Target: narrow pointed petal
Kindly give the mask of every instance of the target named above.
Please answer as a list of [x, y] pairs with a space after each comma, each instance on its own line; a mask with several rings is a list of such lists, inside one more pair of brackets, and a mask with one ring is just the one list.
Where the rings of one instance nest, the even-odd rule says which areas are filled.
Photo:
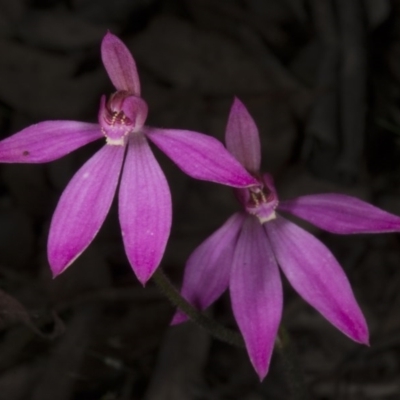
[[265, 377], [268, 371], [276, 337], [281, 318], [283, 298], [281, 281], [277, 264], [271, 246], [262, 226], [256, 217], [248, 217], [244, 223], [241, 233], [237, 242], [233, 259], [230, 283], [230, 289], [232, 305], [235, 318], [243, 335], [250, 359], [261, 380]]
[[98, 124], [94, 124], [72, 121], [45, 121], [28, 127], [17, 133], [5, 139], [0, 142], [0, 162], [5, 163], [41, 163], [55, 160], [93, 141], [103, 137]]
[[253, 119], [244, 105], [239, 99], [235, 98], [231, 109], [227, 125], [225, 137], [225, 141], [227, 148], [232, 155], [248, 170], [255, 173], [260, 170], [261, 162], [261, 149], [258, 129]]
[[52, 219], [48, 241], [48, 255], [51, 268], [54, 276], [59, 275], [87, 248], [98, 232], [110, 208], [118, 182], [124, 154], [124, 148], [120, 146], [103, 146], [92, 158], [88, 160], [74, 176], [62, 194]]
[[256, 179], [249, 174], [234, 157], [230, 155], [221, 142], [212, 137], [199, 133], [185, 130], [161, 129], [145, 127], [144, 131], [149, 139], [177, 164], [185, 173], [194, 178], [223, 184], [235, 187], [245, 187], [250, 185], [257, 184]]
[[296, 225], [279, 216], [278, 218], [264, 225], [271, 242], [274, 252], [280, 266], [294, 289], [311, 305], [316, 309], [330, 322], [337, 328], [356, 342], [368, 344], [368, 330], [365, 319], [355, 299], [349, 282], [344, 272], [330, 251], [318, 240], [312, 235]]
[[[243, 223], [244, 215], [237, 213], [232, 216], [215, 232], [200, 245], [191, 255], [186, 263], [184, 277], [181, 291], [181, 295], [193, 305], [200, 310], [204, 310], [216, 300], [228, 287], [233, 255], [238, 235]], [[171, 324], [177, 324], [186, 321], [188, 318], [182, 311], [178, 310], [173, 319]]]
[[130, 52], [123, 42], [116, 36], [108, 32], [104, 37], [102, 42], [101, 49], [102, 61], [110, 79], [117, 90], [122, 91], [127, 91], [136, 96], [140, 96], [140, 83], [135, 62]]
[[140, 283], [145, 284], [158, 266], [164, 253], [167, 241], [170, 233], [172, 213], [171, 198], [169, 187], [165, 177], [150, 148], [146, 138], [140, 134], [134, 134], [130, 139], [119, 192], [119, 216], [125, 248], [130, 263]]
[[334, 233], [342, 234], [390, 232], [400, 231], [400, 217], [391, 214], [359, 199], [350, 196], [338, 194], [319, 194], [304, 196], [288, 201], [284, 201], [280, 203], [278, 210], [286, 211], [308, 221], [321, 229]]

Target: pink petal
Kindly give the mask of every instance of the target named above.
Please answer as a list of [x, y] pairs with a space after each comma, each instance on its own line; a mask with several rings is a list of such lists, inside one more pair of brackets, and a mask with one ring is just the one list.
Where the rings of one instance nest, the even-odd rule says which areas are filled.
[[330, 251], [316, 238], [301, 228], [281, 217], [278, 218], [264, 225], [271, 242], [274, 252], [280, 266], [294, 289], [310, 304], [337, 328], [356, 342], [368, 344], [368, 330], [365, 319], [355, 299], [349, 282], [344, 272]]
[[178, 165], [185, 173], [194, 178], [223, 184], [235, 187], [245, 187], [251, 185], [258, 183], [241, 165], [233, 156], [231, 156], [220, 142], [214, 138], [203, 134], [185, 130], [161, 129], [145, 127], [144, 131], [150, 140]]
[[103, 137], [99, 125], [73, 121], [45, 121], [28, 127], [17, 133], [5, 139], [0, 142], [0, 162], [7, 163], [39, 163], [52, 161], [61, 157], [93, 141]]
[[[237, 213], [232, 216], [215, 232], [200, 245], [190, 256], [186, 264], [183, 282], [181, 291], [181, 295], [197, 308], [203, 310], [213, 303], [228, 287], [233, 254], [237, 238], [244, 219], [243, 214]], [[186, 321], [187, 317], [182, 311], [178, 310], [173, 319], [171, 324], [177, 324]]]
[[61, 273], [87, 248], [98, 232], [110, 208], [118, 182], [124, 154], [124, 148], [120, 146], [110, 146], [106, 145], [84, 164], [74, 176], [62, 194], [52, 219], [48, 242], [48, 257], [54, 277]]
[[333, 233], [343, 234], [366, 233], [391, 232], [400, 231], [400, 217], [394, 215], [380, 209], [370, 204], [350, 196], [338, 194], [319, 194], [315, 195], [303, 196], [292, 200], [282, 202], [279, 206], [279, 210], [286, 211], [310, 222], [320, 228]]
[[239, 99], [235, 98], [231, 109], [227, 125], [225, 137], [225, 142], [228, 150], [246, 169], [254, 173], [260, 171], [261, 159], [261, 149], [258, 129], [253, 119], [244, 105]]
[[281, 318], [283, 298], [282, 287], [277, 264], [267, 236], [257, 218], [251, 216], [246, 219], [237, 243], [232, 265], [230, 284], [230, 289], [233, 312], [241, 332], [242, 332], [250, 359], [261, 380], [265, 377], [268, 371], [276, 337]]
[[135, 62], [130, 52], [122, 41], [117, 37], [109, 32], [104, 37], [101, 46], [102, 61], [110, 79], [117, 90], [122, 91], [127, 91], [136, 96], [140, 97], [140, 83]]
[[128, 96], [123, 102], [121, 109], [128, 118], [129, 119], [134, 122], [133, 132], [139, 131], [143, 126], [147, 118], [148, 112], [148, 107], [146, 102], [142, 98], [134, 96]]
[[150, 148], [146, 138], [141, 134], [131, 135], [120, 187], [119, 200], [119, 216], [125, 248], [130, 263], [140, 283], [145, 284], [158, 266], [164, 253], [171, 226], [172, 211], [170, 191], [165, 177]]

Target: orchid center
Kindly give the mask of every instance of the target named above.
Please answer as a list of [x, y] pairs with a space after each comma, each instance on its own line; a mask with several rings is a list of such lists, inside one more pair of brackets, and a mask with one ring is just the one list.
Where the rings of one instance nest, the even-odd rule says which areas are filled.
[[265, 223], [276, 218], [276, 213], [275, 211], [278, 205], [278, 200], [271, 176], [266, 174], [259, 178], [259, 184], [245, 189], [240, 189], [238, 192], [240, 201], [248, 213], [256, 216], [259, 220], [261, 224]]
[[139, 97], [131, 95], [128, 91], [117, 91], [106, 101], [105, 96], [102, 96], [101, 101], [99, 115], [99, 122], [102, 132], [106, 138], [107, 144], [124, 146], [126, 144], [126, 140], [129, 134], [137, 132], [142, 128], [146, 119], [148, 110], [147, 105], [144, 100]]

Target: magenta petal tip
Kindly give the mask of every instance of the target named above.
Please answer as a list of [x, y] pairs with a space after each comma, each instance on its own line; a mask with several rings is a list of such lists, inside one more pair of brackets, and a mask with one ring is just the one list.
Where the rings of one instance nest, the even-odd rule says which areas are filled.
[[177, 310], [170, 323], [170, 325], [177, 325], [187, 321], [188, 319], [188, 318], [181, 310]]
[[363, 322], [357, 321], [358, 322], [354, 325], [357, 325], [354, 330], [354, 332], [352, 335], [348, 335], [351, 339], [358, 343], [368, 346], [370, 346], [369, 334], [368, 327], [365, 320], [361, 321]]
[[151, 279], [152, 273], [149, 273], [143, 274], [140, 269], [137, 269], [134, 271], [136, 276], [138, 280], [142, 285], [144, 287], [146, 286], [147, 282]]

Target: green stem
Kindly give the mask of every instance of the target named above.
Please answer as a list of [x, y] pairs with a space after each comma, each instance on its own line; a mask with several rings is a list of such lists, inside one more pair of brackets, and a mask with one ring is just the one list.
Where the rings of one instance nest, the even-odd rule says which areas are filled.
[[242, 336], [236, 332], [223, 326], [199, 311], [180, 295], [179, 291], [175, 288], [166, 275], [165, 275], [159, 267], [153, 275], [153, 280], [159, 288], [173, 304], [185, 313], [188, 317], [217, 338], [232, 345], [239, 347], [245, 347]]
[[[158, 287], [174, 305], [184, 312], [188, 317], [210, 333], [213, 336], [220, 340], [228, 343], [237, 347], [245, 348], [245, 344], [241, 335], [235, 331], [224, 327], [213, 319], [208, 317], [194, 307], [185, 299], [180, 294], [160, 268], [159, 267], [153, 275], [153, 280]], [[288, 334], [285, 329], [281, 327], [275, 344], [275, 348], [278, 352], [281, 359], [282, 368], [289, 386], [292, 400], [306, 400], [310, 399], [302, 370], [299, 364], [296, 352]]]

